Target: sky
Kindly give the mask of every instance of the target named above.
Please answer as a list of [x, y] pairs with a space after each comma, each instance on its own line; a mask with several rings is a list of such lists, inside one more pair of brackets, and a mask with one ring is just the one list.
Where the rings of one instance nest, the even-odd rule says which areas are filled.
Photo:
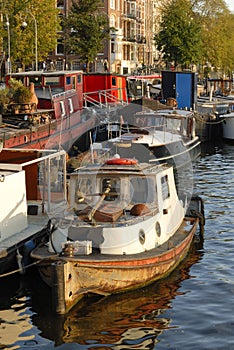
[[225, 0], [226, 3], [230, 10], [234, 13], [234, 0]]

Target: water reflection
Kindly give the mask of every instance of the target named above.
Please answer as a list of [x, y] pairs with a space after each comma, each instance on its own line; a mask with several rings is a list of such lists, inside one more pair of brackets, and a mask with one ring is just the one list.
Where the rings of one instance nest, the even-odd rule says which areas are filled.
[[0, 306], [0, 348], [3, 349], [8, 347], [12, 344], [16, 345], [10, 349], [15, 349], [19, 347], [16, 344], [19, 340], [23, 342], [31, 341], [35, 337], [29, 332], [32, 328], [30, 319], [30, 315], [26, 311], [26, 307], [28, 298], [25, 294], [25, 291], [20, 281], [12, 278], [10, 279], [6, 279], [1, 283]]
[[[39, 332], [32, 322], [32, 316], [33, 312], [31, 308], [33, 295], [38, 295], [39, 299], [42, 296], [41, 291], [44, 290], [38, 275], [34, 271], [26, 276], [17, 275], [0, 279], [1, 286], [0, 289], [0, 349], [9, 349], [13, 350], [18, 349], [26, 349], [31, 350], [35, 348], [38, 349], [39, 344], [44, 346], [49, 343], [38, 335]], [[40, 287], [40, 293], [37, 292]]]
[[33, 324], [40, 330], [43, 337], [54, 341], [57, 346], [64, 343], [74, 343], [82, 345], [87, 349], [108, 349], [112, 348], [113, 344], [115, 349], [131, 349], [135, 348], [146, 349], [153, 349], [156, 343], [158, 342], [157, 337], [165, 330], [170, 328], [170, 319], [165, 316], [165, 311], [171, 307], [171, 302], [180, 292], [181, 282], [191, 277], [189, 271], [191, 266], [199, 261], [202, 256], [202, 242], [198, 241], [193, 244], [188, 256], [176, 270], [167, 278], [151, 285], [143, 289], [132, 292], [106, 297], [89, 297], [84, 299], [65, 316], [52, 316], [50, 311], [46, 306], [42, 307], [34, 302], [34, 307], [36, 312], [32, 317]]

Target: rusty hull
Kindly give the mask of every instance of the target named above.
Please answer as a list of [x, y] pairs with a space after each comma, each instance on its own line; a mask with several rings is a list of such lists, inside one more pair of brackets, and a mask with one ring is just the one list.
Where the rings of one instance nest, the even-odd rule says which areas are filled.
[[[161, 246], [146, 252], [133, 255], [125, 255], [119, 256], [95, 254], [86, 256], [67, 257], [55, 255], [49, 255], [45, 247], [41, 250], [43, 248], [36, 248], [33, 254], [33, 258], [37, 260], [43, 260], [38, 266], [42, 278], [52, 289], [54, 308], [55, 312], [59, 314], [66, 314], [86, 293], [94, 293], [102, 295], [107, 295], [140, 288], [164, 277], [174, 270], [185, 257], [189, 249], [199, 222], [198, 218], [186, 218], [180, 228], [170, 240]], [[48, 255], [47, 259], [44, 254]]]

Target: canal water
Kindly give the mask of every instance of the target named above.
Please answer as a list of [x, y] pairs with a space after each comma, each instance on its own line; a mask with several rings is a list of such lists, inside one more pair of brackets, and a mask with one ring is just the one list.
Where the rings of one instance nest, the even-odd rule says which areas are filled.
[[51, 297], [50, 292], [40, 279], [36, 271], [32, 270], [25, 276], [12, 276], [8, 278], [0, 279], [0, 349], [85, 349], [129, 349], [212, 350], [234, 349], [234, 185], [234, 145], [202, 146], [202, 156], [196, 161], [194, 169], [194, 191], [204, 199], [206, 222], [203, 241], [196, 238], [187, 257], [182, 263], [169, 277], [143, 289], [129, 293], [107, 297], [94, 297], [85, 299], [65, 316], [54, 316], [51, 311]]

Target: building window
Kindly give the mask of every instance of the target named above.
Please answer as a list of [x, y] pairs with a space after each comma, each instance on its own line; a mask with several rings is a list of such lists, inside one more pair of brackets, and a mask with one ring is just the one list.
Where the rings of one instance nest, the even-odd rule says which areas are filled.
[[115, 9], [115, 0], [110, 0], [110, 7], [111, 9]]
[[64, 0], [57, 0], [57, 7], [60, 8], [64, 8]]
[[57, 44], [56, 53], [58, 55], [63, 55], [64, 53], [64, 47], [63, 40], [64, 39], [60, 38], [57, 40]]
[[116, 20], [114, 15], [112, 14], [110, 17], [110, 27], [115, 27], [116, 25]]

